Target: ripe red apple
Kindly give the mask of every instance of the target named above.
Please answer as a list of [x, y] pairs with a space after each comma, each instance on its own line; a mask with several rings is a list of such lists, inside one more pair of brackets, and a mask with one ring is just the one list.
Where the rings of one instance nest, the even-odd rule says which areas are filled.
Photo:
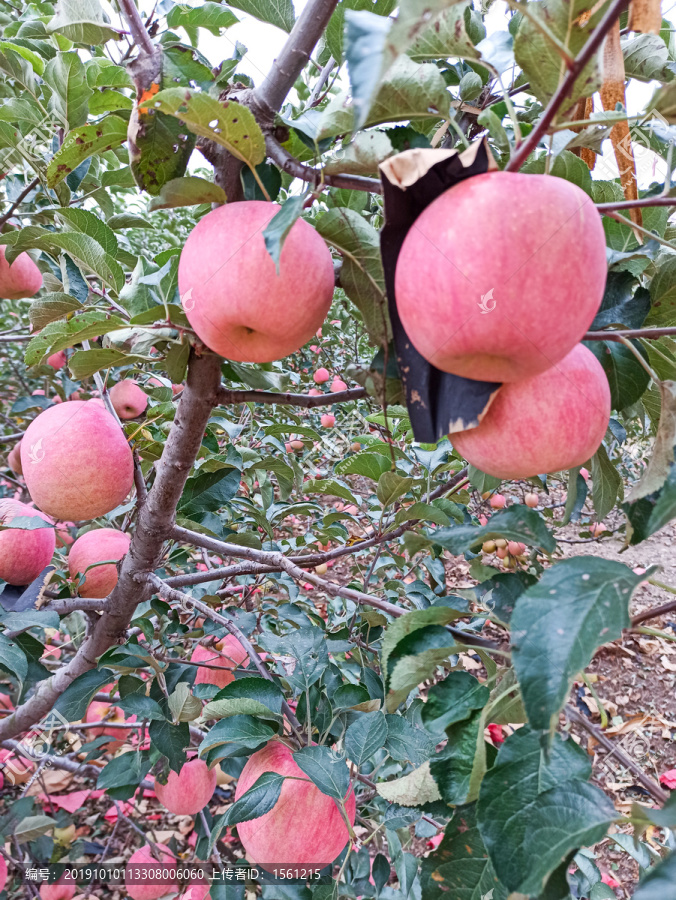
[[202, 759], [195, 758], [184, 764], [179, 773], [170, 771], [166, 785], [162, 785], [159, 781], [155, 780], [155, 791], [157, 798], [168, 811], [176, 815], [194, 815], [201, 811], [212, 798], [217, 784], [217, 774], [214, 768], [210, 770]]
[[[126, 721], [124, 713], [121, 709], [105, 701], [92, 701], [88, 706], [85, 716], [85, 723], [93, 723], [105, 720], [100, 728], [87, 729], [87, 733], [91, 738], [106, 735], [114, 739], [106, 746], [119, 746], [125, 741], [133, 729], [109, 727], [106, 723], [120, 724]], [[129, 722], [135, 721], [135, 716], [131, 716]]]
[[0, 857], [0, 891], [4, 890], [6, 884], [8, 879], [8, 869], [7, 864], [4, 857]]
[[531, 508], [536, 508], [539, 504], [539, 499], [537, 494], [533, 492], [525, 493], [524, 499], [525, 505]]
[[315, 388], [313, 388], [308, 391], [308, 395], [311, 396], [321, 396], [323, 392]]
[[499, 493], [492, 495], [489, 500], [489, 504], [491, 508], [497, 509], [501, 509], [505, 507], [507, 502], [506, 497]]
[[67, 358], [66, 354], [64, 350], [61, 350], [49, 356], [47, 360], [47, 364], [56, 370], [63, 368], [67, 362]]
[[493, 476], [505, 479], [517, 479], [574, 468], [590, 458], [597, 450], [606, 432], [610, 414], [610, 390], [604, 370], [592, 352], [580, 344], [555, 366], [540, 374], [522, 381], [503, 385], [477, 428], [451, 435], [452, 444], [472, 465]]
[[347, 390], [347, 384], [340, 379], [336, 377], [333, 381], [330, 387], [330, 392], [337, 393], [342, 391]]
[[286, 237], [280, 257], [279, 273], [266, 248], [263, 233], [271, 220], [279, 211], [279, 205], [258, 201], [244, 201], [218, 207], [203, 217], [190, 234], [181, 254], [178, 275], [181, 300], [191, 325], [209, 348], [227, 358], [241, 362], [268, 362], [282, 358], [296, 351], [311, 338], [322, 323], [330, 307], [334, 286], [334, 273], [331, 255], [319, 233], [306, 220], [298, 219]]
[[70, 883], [60, 880], [60, 882], [53, 884], [43, 884], [40, 888], [39, 893], [42, 900], [71, 900], [75, 895], [77, 889], [75, 884]]
[[[80, 574], [85, 574], [85, 579], [79, 590], [80, 597], [106, 598], [118, 582], [118, 569], [114, 563], [107, 565], [97, 565], [107, 560], [119, 560], [126, 555], [130, 544], [131, 536], [113, 528], [103, 528], [86, 532], [74, 542], [69, 552], [68, 563], [70, 575], [74, 578]], [[91, 565], [96, 567], [87, 571]]]
[[328, 413], [322, 415], [320, 419], [321, 425], [324, 427], [333, 427], [335, 424], [336, 418], [335, 420], [335, 415]]
[[208, 668], [204, 666], [197, 667], [197, 673], [194, 684], [206, 683], [215, 684], [220, 688], [225, 687], [234, 680], [234, 674], [232, 670], [242, 664], [248, 659], [248, 655], [234, 636], [228, 634], [222, 645], [222, 652], [212, 647], [205, 647], [199, 644], [195, 647], [190, 659], [195, 662], [207, 663], [218, 668]]
[[123, 502], [133, 486], [133, 459], [129, 444], [114, 417], [94, 402], [74, 401], [51, 407], [41, 412], [29, 426], [22, 440], [21, 459], [26, 485], [37, 506], [55, 518], [77, 521], [89, 519], [106, 514]]
[[39, 291], [42, 286], [43, 281], [41, 272], [35, 263], [27, 253], [21, 253], [11, 265], [7, 263], [5, 255], [5, 246], [0, 244], [0, 298], [11, 300], [32, 297]]
[[111, 401], [118, 416], [123, 420], [135, 418], [141, 415], [146, 409], [148, 402], [148, 398], [144, 391], [140, 388], [136, 382], [131, 379], [124, 379], [112, 386], [109, 392]]
[[22, 470], [20, 453], [21, 441], [19, 441], [10, 451], [8, 455], [7, 462], [9, 467], [15, 474], [20, 475], [22, 474]]
[[[235, 795], [237, 801], [264, 772], [276, 772], [284, 776], [294, 776], [293, 780], [288, 778], [284, 780], [279, 798], [274, 808], [259, 818], [238, 824], [237, 830], [248, 860], [265, 868], [267, 864], [320, 866], [331, 863], [341, 852], [349, 839], [349, 833], [335, 801], [316, 787], [296, 763], [289, 747], [277, 740], [271, 740], [265, 747], [253, 754], [247, 762], [239, 778]], [[356, 807], [354, 795], [351, 790], [344, 801], [350, 822], [354, 824]]]
[[[54, 527], [33, 529], [15, 528], [6, 528], [0, 532], [0, 577], [11, 584], [23, 586], [33, 581], [51, 561], [56, 545]], [[38, 517], [49, 523], [47, 517], [34, 508], [13, 499], [1, 499], [0, 504], [0, 524], [9, 526], [13, 519], [21, 517]]]
[[327, 382], [330, 378], [330, 374], [326, 368], [322, 367], [317, 369], [313, 375], [313, 379], [316, 384], [322, 384]]
[[127, 893], [132, 900], [158, 900], [171, 892], [178, 892], [179, 888], [177, 883], [170, 883], [134, 884], [133, 871], [137, 869], [140, 876], [138, 880], [143, 881], [143, 874], [144, 870], [149, 873], [154, 869], [160, 868], [162, 864], [166, 865], [171, 868], [176, 866], [176, 858], [165, 844], [156, 844], [160, 857], [160, 862], [153, 856], [150, 846], [146, 845], [133, 853], [129, 858], [125, 878], [125, 888]]
[[421, 354], [441, 370], [478, 380], [512, 382], [541, 373], [563, 359], [587, 331], [602, 301], [607, 274], [606, 245], [601, 219], [589, 196], [569, 181], [557, 177], [493, 171], [465, 179], [442, 194], [422, 212], [407, 235], [398, 258], [395, 281], [397, 307], [408, 336]]

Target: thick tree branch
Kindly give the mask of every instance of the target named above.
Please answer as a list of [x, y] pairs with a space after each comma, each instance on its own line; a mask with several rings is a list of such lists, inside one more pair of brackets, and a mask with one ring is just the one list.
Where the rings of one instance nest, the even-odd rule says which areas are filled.
[[518, 146], [505, 167], [505, 171], [518, 171], [538, 145], [541, 139], [546, 133], [562, 104], [570, 94], [577, 79], [600, 47], [607, 34], [628, 5], [629, 0], [613, 0], [603, 17], [594, 30], [558, 87], [537, 123], [524, 142]]
[[135, 4], [134, 0], [118, 0], [119, 7], [126, 19], [134, 42], [146, 55], [153, 56], [154, 52], [154, 46]]
[[313, 396], [302, 394], [269, 392], [253, 390], [230, 390], [222, 386], [218, 395], [218, 405], [230, 405], [249, 402], [272, 404], [290, 405], [305, 408], [321, 407], [359, 399], [366, 396], [366, 389], [361, 387], [349, 389], [344, 391]]
[[631, 621], [632, 627], [636, 627], [646, 621], [660, 617], [663, 615], [676, 611], [676, 600], [674, 600], [642, 612], [633, 617]]
[[377, 179], [357, 175], [345, 174], [326, 174], [320, 169], [315, 169], [302, 163], [285, 150], [272, 135], [266, 135], [266, 148], [269, 158], [285, 172], [304, 181], [315, 185], [324, 184], [328, 186], [380, 194], [382, 190], [381, 182]]
[[[327, 580], [312, 572], [305, 571], [279, 551], [263, 551], [219, 541], [180, 527], [174, 527], [172, 536], [177, 540], [203, 547], [223, 556], [230, 556], [243, 558], [277, 567], [296, 580], [313, 584], [332, 596], [351, 600], [358, 605], [370, 606], [395, 617], [399, 617], [410, 610], [400, 607], [369, 594]], [[448, 631], [457, 639], [465, 643], [488, 648], [495, 648], [496, 644], [477, 635], [448, 626]]]
[[108, 602], [104, 599], [74, 597], [76, 598], [65, 598], [61, 599], [57, 598], [50, 600], [49, 605], [43, 608], [53, 610], [62, 616], [67, 615], [75, 611], [90, 612], [103, 612], [106, 608]]
[[288, 38], [265, 79], [255, 90], [252, 105], [259, 108], [253, 110], [271, 125], [274, 113], [279, 110], [309, 59], [312, 51], [324, 32], [333, 12], [339, 0], [309, 0], [297, 20]]
[[186, 387], [179, 402], [174, 423], [158, 464], [155, 482], [146, 502], [139, 510], [138, 520], [128, 553], [122, 561], [118, 583], [107, 600], [106, 610], [95, 623], [73, 658], [51, 678], [38, 684], [32, 696], [11, 715], [0, 723], [0, 740], [9, 738], [22, 732], [39, 720], [52, 708], [57, 699], [77, 677], [96, 667], [98, 657], [116, 642], [124, 641], [126, 630], [136, 607], [146, 594], [145, 574], [154, 571], [160, 563], [164, 542], [171, 536], [176, 508], [189, 473], [198, 452], [209, 417], [216, 403], [220, 382], [220, 358], [206, 352], [201, 358], [193, 353], [189, 367]]

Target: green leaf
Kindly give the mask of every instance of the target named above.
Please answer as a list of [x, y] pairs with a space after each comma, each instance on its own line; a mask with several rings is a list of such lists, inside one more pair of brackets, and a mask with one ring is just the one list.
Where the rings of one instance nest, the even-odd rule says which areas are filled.
[[[620, 343], [607, 341], [595, 341], [584, 344], [591, 349], [601, 363], [608, 379], [611, 393], [611, 408], [618, 410], [622, 410], [638, 401], [647, 388], [650, 382], [650, 376], [637, 360], [631, 350]], [[634, 344], [642, 355], [647, 359], [648, 355], [646, 350], [636, 340]]]
[[25, 361], [28, 366], [37, 365], [47, 356], [59, 350], [71, 347], [75, 344], [126, 326], [125, 321], [114, 316], [107, 316], [102, 310], [90, 310], [68, 321], [59, 320], [51, 323], [44, 327], [40, 334], [31, 340], [25, 352]]
[[676, 900], [676, 853], [672, 852], [656, 866], [648, 871], [633, 895], [634, 900]]
[[475, 710], [483, 708], [488, 701], [490, 694], [488, 687], [480, 682], [468, 672], [460, 670], [449, 673], [445, 679], [430, 688], [427, 701], [422, 708], [422, 722], [430, 732], [444, 732], [447, 727], [470, 717]]
[[224, 204], [227, 198], [224, 190], [219, 186], [205, 179], [195, 176], [184, 176], [186, 177], [172, 179], [163, 184], [158, 196], [152, 198], [148, 205], [148, 211], [152, 212], [159, 209], [164, 209], [195, 205], [203, 203], [211, 203]]
[[388, 733], [385, 748], [393, 759], [399, 762], [410, 762], [413, 766], [418, 767], [431, 758], [435, 750], [436, 742], [424, 729], [414, 726], [402, 715], [386, 715]]
[[329, 245], [338, 250], [343, 260], [340, 278], [342, 288], [361, 314], [366, 328], [372, 341], [377, 345], [384, 345], [391, 338], [391, 328], [388, 315], [381, 256], [379, 235], [373, 226], [356, 211], [342, 207], [331, 210], [322, 216], [317, 223], [317, 230]]
[[541, 516], [534, 510], [518, 504], [492, 514], [488, 525], [479, 527], [470, 525], [454, 526], [443, 529], [437, 529], [429, 533], [429, 537], [454, 555], [459, 555], [472, 548], [476, 549], [485, 541], [501, 537], [506, 539], [525, 543], [530, 546], [537, 547], [550, 554], [556, 549], [556, 542], [551, 532], [547, 529]]
[[628, 536], [630, 544], [637, 544], [661, 528], [676, 516], [676, 382], [664, 381], [660, 383], [661, 412], [657, 433], [647, 469], [640, 481], [634, 488], [623, 508], [628, 518]]
[[[449, 805], [460, 805], [476, 798], [476, 789], [472, 787], [472, 776], [479, 750], [484, 755], [479, 761], [481, 765], [481, 775], [485, 770], [484, 714], [476, 712], [465, 720], [454, 723], [447, 728], [446, 733], [448, 740], [446, 746], [430, 760], [430, 770], [444, 801]], [[475, 796], [469, 796], [472, 790]]]
[[195, 516], [199, 517], [206, 512], [215, 512], [234, 497], [239, 489], [240, 479], [240, 474], [238, 470], [233, 468], [201, 473], [191, 478], [187, 482], [178, 507], [183, 515], [188, 517]]
[[[446, 59], [450, 57], [461, 57], [465, 59], [479, 59], [479, 54], [468, 32], [468, 25], [472, 9], [470, 4], [462, 2], [453, 5], [439, 14], [423, 28], [407, 51], [407, 55], [416, 62], [428, 60]], [[479, 30], [480, 38], [485, 37], [485, 28]]]
[[98, 0], [58, 0], [55, 14], [48, 25], [48, 32], [57, 32], [75, 43], [90, 45], [98, 45], [103, 44], [112, 39], [119, 40], [121, 36], [117, 30], [111, 27]]
[[149, 725], [148, 732], [152, 745], [168, 758], [172, 771], [179, 772], [186, 761], [186, 749], [190, 743], [190, 737], [189, 724], [185, 722], [175, 725], [165, 720], [152, 720]]
[[421, 502], [417, 502], [408, 507], [403, 508], [398, 511], [395, 517], [394, 524], [397, 525], [406, 521], [419, 520], [439, 525], [445, 527], [450, 525], [451, 519], [439, 508], [431, 504]]
[[56, 826], [57, 822], [53, 819], [45, 815], [36, 815], [24, 818], [15, 827], [13, 833], [18, 844], [28, 843], [36, 840], [45, 834]]
[[319, 494], [339, 497], [347, 502], [358, 506], [360, 502], [350, 490], [347, 486], [333, 479], [327, 480], [313, 480], [303, 485], [303, 489], [304, 493], [309, 494], [319, 493]]
[[284, 201], [279, 210], [270, 221], [263, 232], [264, 242], [268, 253], [274, 262], [278, 273], [283, 244], [291, 229], [303, 212], [304, 196], [291, 196]]
[[15, 642], [11, 640], [4, 634], [0, 633], [0, 668], [10, 674], [15, 675], [22, 683], [26, 680], [28, 669], [28, 662], [24, 652]]
[[454, 810], [452, 818], [446, 827], [442, 841], [437, 848], [423, 860], [421, 872], [422, 900], [481, 900], [490, 896], [494, 900], [507, 900], [508, 889], [498, 883], [494, 870], [485, 848], [477, 825], [475, 805]]
[[84, 64], [77, 53], [72, 51], [59, 53], [45, 65], [44, 80], [52, 89], [51, 108], [57, 117], [65, 124], [65, 131], [86, 124], [89, 98], [93, 92], [87, 83]]
[[167, 25], [172, 29], [182, 27], [188, 30], [202, 27], [206, 29], [216, 36], [220, 34], [221, 29], [226, 29], [238, 23], [237, 17], [226, 7], [219, 3], [206, 1], [198, 7], [192, 7], [180, 4], [173, 7], [167, 17]]
[[577, 847], [595, 843], [603, 837], [608, 827], [617, 817], [613, 805], [601, 790], [584, 782], [592, 772], [588, 755], [572, 740], [564, 741], [556, 734], [548, 755], [543, 749], [540, 734], [524, 727], [508, 737], [499, 749], [496, 762], [483, 778], [477, 809], [477, 820], [482, 838], [499, 879], [510, 890], [539, 896], [548, 877]]
[[324, 34], [324, 38], [329, 49], [335, 60], [341, 64], [345, 61], [343, 49], [345, 25], [345, 10], [365, 10], [383, 16], [389, 16], [394, 10], [396, 6], [396, 0], [341, 0], [334, 11]]
[[[25, 67], [21, 64], [18, 65], [23, 71], [22, 76], [16, 79], [23, 84], [32, 81], [31, 69], [41, 76], [43, 75], [45, 63], [38, 53], [36, 53], [29, 48], [9, 41], [2, 40], [0, 43], [0, 49], [5, 55], [5, 64], [0, 63], [0, 67], [8, 74], [16, 78], [15, 71], [15, 66], [9, 61], [12, 54], [20, 57], [29, 64]], [[34, 111], [39, 114], [37, 110]]]
[[68, 294], [60, 292], [53, 292], [44, 294], [32, 301], [28, 312], [32, 331], [38, 331], [51, 322], [63, 318], [72, 313], [82, 309], [82, 304], [75, 298]]
[[645, 322], [646, 326], [671, 326], [676, 319], [676, 258], [669, 254], [665, 255], [658, 260], [657, 270], [650, 284], [651, 309]]
[[276, 732], [271, 726], [250, 715], [235, 715], [218, 722], [207, 734], [199, 746], [199, 755], [204, 756], [207, 751], [229, 744], [235, 744], [240, 747], [253, 750], [272, 738]]
[[109, 349], [94, 348], [89, 350], [78, 350], [69, 358], [68, 366], [73, 379], [77, 381], [89, 377], [101, 369], [112, 368], [117, 366], [135, 364], [149, 361], [151, 357], [144, 357], [109, 348]]
[[396, 472], [390, 471], [386, 471], [380, 477], [377, 485], [376, 492], [378, 498], [385, 509], [391, 505], [398, 499], [409, 491], [413, 483], [413, 478], [402, 476]]
[[293, 754], [293, 760], [319, 789], [323, 793], [341, 802], [348, 792], [350, 782], [349, 771], [345, 759], [333, 752], [327, 746], [307, 746]]
[[393, 154], [394, 149], [388, 136], [383, 131], [373, 130], [355, 135], [346, 148], [342, 148], [340, 159], [330, 160], [324, 167], [324, 171], [328, 174], [336, 173], [364, 175], [368, 176], [377, 174], [380, 163]]
[[279, 798], [284, 781], [284, 777], [275, 772], [264, 772], [240, 798], [232, 804], [222, 818], [218, 820], [217, 826], [223, 827], [230, 826], [261, 817], [273, 809]]
[[122, 268], [116, 260], [104, 251], [99, 242], [88, 235], [75, 232], [51, 232], [38, 226], [27, 226], [19, 232], [0, 235], [0, 242], [11, 245], [11, 252], [7, 252], [7, 260], [28, 249], [40, 249], [57, 257], [62, 250], [67, 252], [75, 261], [94, 273], [117, 293], [124, 284], [125, 278]]
[[530, 724], [535, 728], [549, 730], [552, 717], [558, 714], [568, 694], [574, 675], [588, 665], [597, 647], [619, 638], [623, 629], [630, 625], [629, 604], [634, 588], [648, 576], [635, 575], [630, 568], [618, 562], [592, 557], [578, 557], [561, 561], [545, 571], [539, 582], [528, 589], [519, 597], [511, 620], [513, 665], [517, 674]]
[[390, 781], [378, 783], [376, 787], [378, 794], [390, 802], [409, 807], [419, 807], [442, 799], [436, 783], [431, 774], [429, 762], [425, 762], [419, 767], [408, 774]]
[[115, 235], [111, 228], [107, 225], [95, 214], [87, 210], [76, 208], [64, 208], [57, 211], [58, 217], [75, 231], [87, 235], [97, 241], [105, 252], [112, 256], [116, 255], [118, 251], [118, 243]]
[[253, 16], [261, 21], [266, 22], [288, 32], [292, 30], [295, 20], [295, 14], [292, 0], [229, 0], [229, 5]]
[[147, 775], [151, 767], [151, 762], [147, 753], [126, 752], [111, 760], [102, 770], [97, 781], [97, 788], [105, 790], [110, 793], [118, 799], [128, 799], [134, 794], [140, 783]]
[[[548, 170], [550, 174], [568, 181], [574, 184], [592, 196], [592, 181], [590, 171], [585, 162], [571, 151], [565, 149], [555, 157]], [[531, 159], [523, 168], [523, 172], [531, 174], [545, 174], [547, 162], [543, 156], [536, 159]]]
[[20, 612], [15, 612], [3, 613], [0, 619], [8, 631], [15, 632], [22, 632], [34, 627], [43, 628], [58, 628], [59, 622], [58, 614], [51, 610], [29, 610], [31, 609]]
[[151, 229], [155, 227], [146, 219], [133, 213], [121, 213], [110, 217], [107, 221], [107, 225], [114, 230], [118, 230], [130, 228], [136, 228]]
[[630, 38], [625, 38], [621, 41], [626, 77], [633, 78], [646, 82], [654, 80], [665, 82], [674, 80], [674, 61], [670, 58], [668, 48], [661, 36], [653, 34], [637, 34]]
[[219, 691], [211, 701], [205, 705], [204, 714], [206, 718], [225, 718], [239, 714], [249, 715], [261, 718], [278, 719], [281, 715], [281, 707], [283, 696], [279, 688], [274, 682], [258, 677], [244, 677], [236, 680]]
[[181, 121], [169, 115], [165, 115], [158, 109], [140, 106], [133, 109], [128, 130], [128, 141], [130, 164], [134, 180], [139, 188], [154, 196], [158, 194], [164, 184], [171, 180], [184, 175], [196, 141], [195, 137]]
[[263, 134], [252, 113], [247, 107], [232, 101], [220, 102], [207, 94], [199, 93], [183, 88], [169, 88], [154, 95], [142, 109], [151, 109], [179, 119], [195, 134], [207, 138], [224, 147], [233, 155], [253, 168], [265, 159], [265, 143]]
[[118, 116], [108, 115], [96, 124], [75, 128], [68, 132], [60, 148], [49, 162], [47, 169], [47, 187], [53, 188], [90, 156], [108, 151], [117, 147], [127, 140], [127, 122]]
[[298, 630], [282, 635], [265, 634], [264, 638], [265, 648], [276, 654], [294, 658], [295, 664], [292, 672], [287, 671], [286, 678], [290, 685], [298, 691], [306, 691], [321, 678], [329, 663], [326, 635], [322, 629], [305, 627]]
[[385, 715], [380, 710], [362, 715], [347, 728], [344, 740], [345, 753], [350, 760], [359, 767], [384, 746], [388, 736], [388, 729]]
[[158, 703], [150, 697], [140, 693], [131, 693], [122, 700], [116, 701], [116, 705], [125, 712], [126, 716], [136, 716], [138, 720], [144, 719], [161, 721], [165, 721], [166, 717], [162, 711]]
[[378, 481], [381, 475], [385, 472], [391, 470], [391, 457], [368, 450], [364, 450], [337, 463], [335, 467], [335, 472], [340, 475], [348, 475], [352, 474], [361, 475], [374, 481]]
[[[426, 120], [444, 118], [449, 114], [450, 98], [444, 79], [436, 65], [429, 63], [418, 64], [403, 55], [395, 63], [382, 83], [371, 108], [364, 127], [386, 122]], [[323, 111], [320, 126], [319, 140], [339, 134], [348, 133], [354, 131], [353, 108], [345, 94], [339, 94], [331, 99]]]
[[623, 488], [622, 478], [609, 458], [605, 448], [602, 444], [592, 458], [592, 497], [596, 514], [599, 520], [603, 519], [614, 507], [619, 494]]
[[[543, 105], [547, 103], [560, 84], [563, 63], [561, 55], [557, 49], [530, 18], [522, 15], [514, 41], [514, 52], [516, 61], [525, 74], [533, 92]], [[530, 2], [527, 6], [530, 16], [540, 21], [565, 47], [571, 58], [575, 58], [589, 38], [589, 34], [598, 20], [600, 13], [597, 9], [589, 20], [581, 15], [593, 7], [591, 0], [542, 0], [542, 2]], [[564, 104], [563, 109], [568, 109], [581, 97], [590, 97], [602, 84], [600, 54], [597, 50], [576, 81]]]

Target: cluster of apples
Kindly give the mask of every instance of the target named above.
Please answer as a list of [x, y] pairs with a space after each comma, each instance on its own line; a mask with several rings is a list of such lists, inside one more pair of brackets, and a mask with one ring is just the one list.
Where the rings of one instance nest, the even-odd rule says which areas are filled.
[[607, 270], [605, 238], [601, 220], [588, 194], [562, 178], [494, 171], [466, 179], [442, 194], [422, 212], [407, 235], [398, 258], [395, 280], [397, 307], [409, 338], [424, 358], [441, 370], [480, 381], [502, 382], [478, 427], [449, 435], [457, 450], [479, 470], [503, 479], [518, 479], [573, 468], [586, 462], [597, 450], [605, 434], [610, 416], [610, 389], [602, 367], [592, 352], [580, 343], [602, 302]]

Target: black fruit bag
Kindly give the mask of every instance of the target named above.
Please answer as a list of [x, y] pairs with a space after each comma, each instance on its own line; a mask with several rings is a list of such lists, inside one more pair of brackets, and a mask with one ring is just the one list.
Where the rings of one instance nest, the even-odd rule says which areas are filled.
[[443, 372], [432, 365], [416, 350], [405, 331], [398, 314], [394, 289], [395, 273], [399, 253], [409, 230], [422, 211], [441, 194], [462, 180], [496, 167], [485, 140], [481, 139], [460, 154], [454, 150], [420, 149], [409, 150], [387, 160], [380, 166], [385, 210], [385, 224], [381, 232], [381, 251], [396, 358], [415, 440], [424, 443], [435, 443], [450, 433], [476, 427], [499, 387], [499, 383], [473, 380]]

